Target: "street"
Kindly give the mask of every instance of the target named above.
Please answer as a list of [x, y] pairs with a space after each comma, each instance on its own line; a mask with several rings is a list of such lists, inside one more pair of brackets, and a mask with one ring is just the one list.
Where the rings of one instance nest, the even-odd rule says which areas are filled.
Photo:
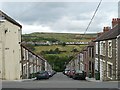
[[83, 80], [74, 80], [70, 78], [69, 78], [61, 73], [58, 73], [54, 75], [54, 76], [47, 80], [41, 80], [25, 81], [21, 81], [23, 82], [17, 81], [3, 81], [2, 84], [2, 88], [118, 88], [118, 82], [113, 81], [115, 82], [90, 82]]

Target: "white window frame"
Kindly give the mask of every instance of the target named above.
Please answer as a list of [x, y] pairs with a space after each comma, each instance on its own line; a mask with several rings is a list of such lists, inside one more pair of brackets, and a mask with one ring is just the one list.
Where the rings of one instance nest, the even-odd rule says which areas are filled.
[[[113, 63], [109, 62], [107, 62], [107, 77], [110, 79], [112, 79], [113, 75]], [[108, 73], [109, 69], [108, 65], [111, 65], [112, 67], [112, 77], [109, 76], [109, 71]]]
[[98, 43], [97, 41], [95, 47], [96, 45], [96, 54], [98, 54]]
[[[109, 40], [108, 43], [108, 57], [111, 58], [112, 58], [112, 40]], [[111, 43], [111, 50], [109, 50], [109, 45], [110, 47], [109, 43]], [[110, 53], [109, 52], [111, 52], [111, 56]]]
[[[106, 43], [107, 42], [103, 41], [102, 46], [103, 50], [102, 48], [102, 55], [105, 56], [106, 54]], [[104, 46], [105, 43], [105, 48]]]
[[103, 41], [100, 41], [100, 55], [103, 55]]

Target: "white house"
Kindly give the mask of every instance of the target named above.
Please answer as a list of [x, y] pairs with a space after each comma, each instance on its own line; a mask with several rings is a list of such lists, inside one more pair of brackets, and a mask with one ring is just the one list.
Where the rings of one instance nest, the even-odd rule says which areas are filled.
[[21, 32], [22, 26], [10, 17], [4, 13], [0, 10], [0, 73], [1, 71], [0, 76], [0, 78], [10, 80], [20, 79], [21, 71], [21, 67], [20, 63], [21, 59], [21, 45], [20, 47], [21, 41]]

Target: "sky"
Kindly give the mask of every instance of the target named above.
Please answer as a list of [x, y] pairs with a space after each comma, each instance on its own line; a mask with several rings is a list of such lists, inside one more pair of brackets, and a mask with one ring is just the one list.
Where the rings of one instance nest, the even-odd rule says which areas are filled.
[[[22, 33], [25, 34], [36, 32], [46, 32], [65, 33], [84, 33], [97, 7], [99, 2], [0, 2], [0, 6], [1, 10], [14, 19], [19, 22], [22, 26]], [[97, 33], [102, 31], [103, 27], [110, 26], [111, 26], [112, 18], [117, 18], [118, 16], [118, 2], [102, 2], [98, 10], [94, 19], [87, 32], [88, 33]]]

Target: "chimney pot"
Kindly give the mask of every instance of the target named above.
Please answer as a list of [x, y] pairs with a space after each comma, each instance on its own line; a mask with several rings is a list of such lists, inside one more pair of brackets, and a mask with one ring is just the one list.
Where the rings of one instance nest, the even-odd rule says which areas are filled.
[[110, 30], [110, 27], [104, 27], [103, 32], [106, 32]]
[[113, 18], [112, 23], [112, 28], [113, 28], [117, 25], [120, 18]]

